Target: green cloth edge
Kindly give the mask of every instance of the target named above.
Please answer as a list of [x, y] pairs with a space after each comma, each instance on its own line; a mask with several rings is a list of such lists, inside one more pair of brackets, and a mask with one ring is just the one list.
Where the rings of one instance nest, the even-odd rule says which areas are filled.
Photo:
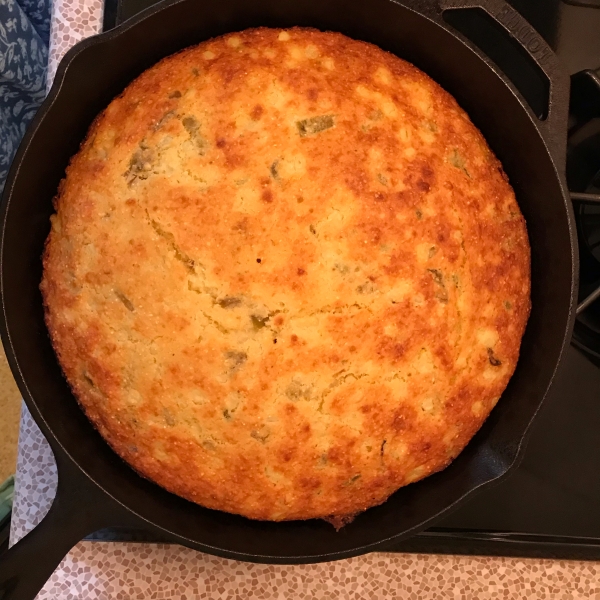
[[0, 522], [4, 520], [11, 511], [13, 502], [14, 492], [14, 475], [10, 475], [0, 486]]

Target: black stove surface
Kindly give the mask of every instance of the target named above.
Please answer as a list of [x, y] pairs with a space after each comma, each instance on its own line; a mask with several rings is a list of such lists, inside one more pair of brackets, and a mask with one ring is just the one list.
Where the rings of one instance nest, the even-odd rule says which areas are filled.
[[[534, 423], [522, 464], [498, 484], [487, 488], [429, 529], [389, 549], [393, 551], [575, 558], [600, 560], [600, 299], [580, 314], [573, 345], [567, 349], [556, 380]], [[543, 36], [558, 54], [571, 74], [600, 67], [600, 0], [509, 0]], [[568, 174], [569, 185], [572, 192], [600, 193], [600, 79], [597, 101], [587, 92], [588, 80], [573, 88], [579, 93], [577, 102], [592, 105], [584, 126], [572, 116]], [[584, 202], [576, 206], [582, 263], [580, 302], [600, 285], [600, 203]], [[104, 30], [108, 29], [154, 4], [158, 0], [105, 0]], [[147, 535], [136, 532], [105, 531], [95, 534], [94, 539], [148, 539]]]

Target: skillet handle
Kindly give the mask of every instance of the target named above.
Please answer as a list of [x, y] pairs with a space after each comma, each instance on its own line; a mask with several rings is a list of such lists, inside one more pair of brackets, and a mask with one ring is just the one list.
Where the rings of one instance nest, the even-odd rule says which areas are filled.
[[40, 523], [22, 539], [0, 557], [0, 600], [33, 600], [49, 578], [72, 547], [87, 535], [105, 527], [126, 524], [129, 520], [127, 511], [100, 489], [66, 458], [58, 463], [59, 479], [57, 493], [50, 510]]
[[501, 26], [508, 36], [517, 42], [542, 71], [549, 81], [549, 91], [547, 116], [544, 120], [534, 117], [537, 126], [560, 173], [564, 172], [566, 164], [566, 146], [569, 104], [569, 77], [557, 56], [540, 35], [521, 15], [504, 0], [439, 0], [438, 21], [445, 27], [449, 27], [443, 20], [442, 13], [448, 10], [459, 9], [480, 8]]

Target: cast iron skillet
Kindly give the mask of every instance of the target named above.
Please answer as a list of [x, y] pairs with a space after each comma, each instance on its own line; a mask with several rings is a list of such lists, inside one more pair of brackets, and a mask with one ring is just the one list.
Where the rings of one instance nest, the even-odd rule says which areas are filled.
[[[568, 80], [547, 45], [504, 0], [400, 0], [296, 0], [290, 3], [279, 0], [174, 0], [148, 10], [115, 30], [80, 43], [64, 57], [48, 97], [22, 143], [9, 176], [1, 208], [2, 219], [0, 269], [2, 299], [1, 331], [9, 362], [28, 407], [54, 451], [59, 473], [58, 494], [45, 520], [5, 555], [0, 564], [0, 599], [32, 599], [69, 549], [85, 535], [107, 526], [133, 526], [151, 531], [165, 539], [221, 556], [256, 562], [301, 563], [332, 560], [381, 549], [425, 527], [474, 491], [506, 474], [522, 455], [524, 436], [550, 385], [573, 325], [577, 259], [572, 210], [566, 194], [563, 176], [566, 144]], [[398, 491], [385, 504], [367, 511], [338, 533], [324, 521], [265, 523], [204, 509], [171, 494], [138, 476], [107, 446], [82, 413], [61, 374], [45, 328], [40, 291], [42, 245], [48, 233], [51, 202], [70, 156], [75, 153], [92, 119], [139, 73], [170, 53], [218, 34], [260, 25], [273, 26], [303, 25], [333, 30], [374, 43], [416, 64], [455, 96], [481, 130], [507, 171], [528, 224], [532, 253], [532, 310], [517, 369], [499, 404], [464, 452], [445, 471]], [[548, 78], [550, 85], [547, 119], [539, 120], [500, 70], [443, 19], [443, 12], [478, 6], [501, 24], [504, 35], [514, 35]]]

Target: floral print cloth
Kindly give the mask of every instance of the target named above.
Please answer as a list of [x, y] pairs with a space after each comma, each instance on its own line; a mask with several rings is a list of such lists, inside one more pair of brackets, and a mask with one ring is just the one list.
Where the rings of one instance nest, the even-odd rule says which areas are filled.
[[50, 20], [50, 0], [0, 0], [0, 193], [2, 192], [10, 165], [22, 137], [45, 95], [45, 86]]

